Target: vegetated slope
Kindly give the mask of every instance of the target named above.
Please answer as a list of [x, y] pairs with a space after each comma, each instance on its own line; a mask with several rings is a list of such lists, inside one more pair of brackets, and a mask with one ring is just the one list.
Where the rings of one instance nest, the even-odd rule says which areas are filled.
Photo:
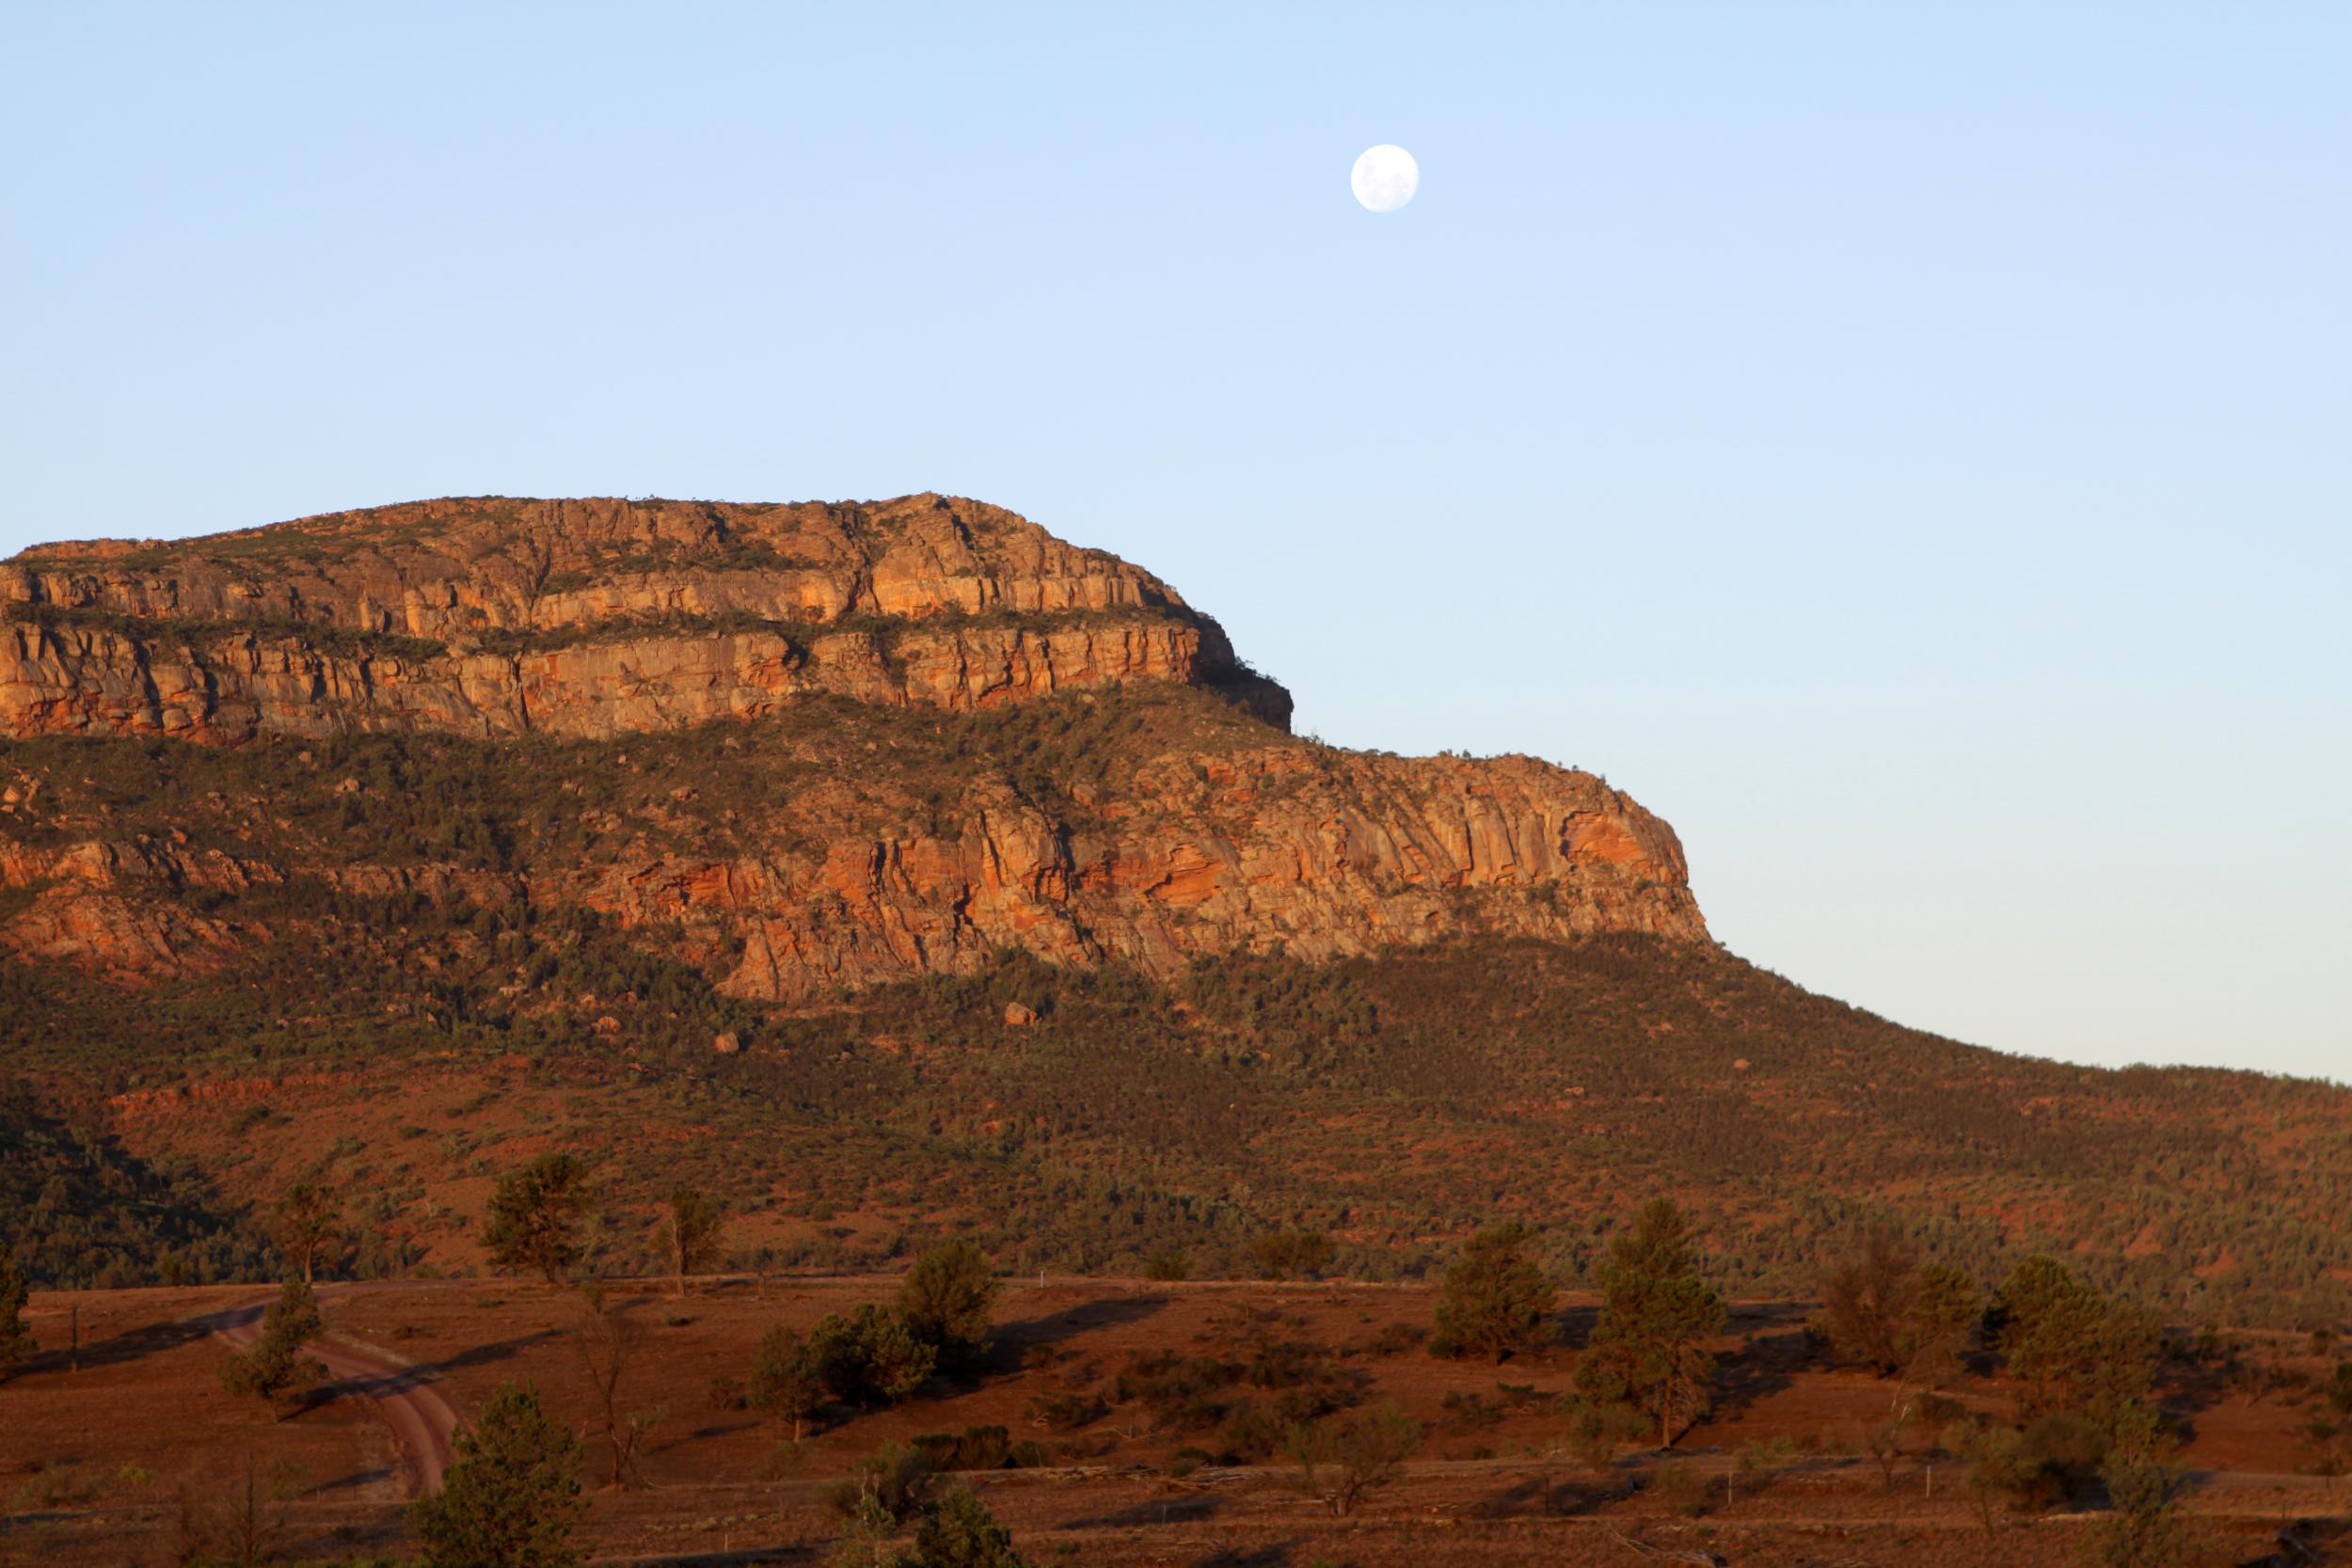
[[124, 1151], [105, 1131], [87, 1123], [70, 1124], [50, 1114], [24, 1085], [0, 1081], [0, 1244], [13, 1246], [20, 1265], [32, 1276], [52, 1285], [102, 1288], [250, 1274], [269, 1267], [267, 1247], [257, 1235], [215, 1208], [211, 1180], [181, 1161], [162, 1170]]
[[[1327, 1225], [1367, 1272], [1422, 1269], [1475, 1224], [1507, 1215], [1541, 1224], [1571, 1275], [1639, 1194], [1675, 1192], [1700, 1212], [1727, 1284], [1798, 1292], [1862, 1219], [1884, 1215], [1980, 1271], [2043, 1245], [2184, 1312], [2296, 1316], [2351, 1276], [2352, 1097], [2320, 1086], [2213, 1072], [2100, 1073], [1971, 1051], [1812, 997], [1708, 944], [1672, 831], [1598, 778], [1522, 758], [1401, 759], [1290, 736], [1286, 704], [1156, 578], [977, 504], [925, 497], [864, 508], [710, 508], [698, 503], [452, 502], [321, 519], [184, 546], [48, 547], [12, 566], [14, 667], [1, 658], [0, 1045], [49, 1097], [107, 1123], [133, 1150], [199, 1160], [233, 1204], [319, 1175], [362, 1196], [363, 1267], [470, 1266], [472, 1221], [498, 1171], [546, 1147], [579, 1147], [602, 1160], [625, 1256], [658, 1195], [691, 1179], [727, 1197], [745, 1247], [789, 1263], [876, 1261], [959, 1226], [1026, 1266], [1129, 1270], [1161, 1247], [1223, 1269], [1267, 1226]], [[744, 685], [743, 637], [781, 639], [787, 679]], [[1102, 613], [1157, 627], [1124, 662], [1104, 655]], [[532, 682], [577, 648], [555, 698]]]

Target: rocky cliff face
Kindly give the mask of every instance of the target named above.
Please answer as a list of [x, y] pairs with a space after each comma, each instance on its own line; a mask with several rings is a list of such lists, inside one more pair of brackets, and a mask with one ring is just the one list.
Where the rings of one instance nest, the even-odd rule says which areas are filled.
[[[928, 972], [969, 971], [1009, 945], [1073, 965], [1120, 959], [1163, 974], [1200, 956], [1277, 945], [1317, 958], [1469, 931], [1564, 936], [1621, 929], [1706, 939], [1672, 829], [1596, 778], [1526, 759], [1408, 759], [1346, 752], [1290, 736], [1288, 694], [1238, 661], [1217, 626], [1148, 573], [979, 503], [926, 496], [864, 506], [437, 500], [170, 545], [43, 546], [0, 567], [0, 735], [13, 736], [0, 778], [0, 942], [17, 955], [131, 979], [199, 974], [310, 917], [289, 889], [418, 893], [438, 903], [580, 908], [634, 929], [666, 932], [729, 992], [787, 1002]], [[183, 752], [144, 751], [158, 736], [213, 745], [215, 787], [181, 789]], [[437, 855], [453, 816], [500, 847]], [[340, 776], [322, 744], [379, 769]], [[419, 785], [419, 769], [460, 772], [468, 783]], [[111, 791], [90, 769], [112, 756]]]
[[595, 737], [762, 714], [797, 694], [832, 690], [869, 702], [960, 708], [1131, 680], [1166, 680], [1219, 690], [1276, 723], [1287, 723], [1288, 694], [1241, 667], [1220, 630], [1153, 577], [1103, 552], [1077, 549], [1002, 509], [926, 495], [876, 505], [732, 506], [684, 502], [443, 500], [315, 518], [167, 546], [110, 542], [35, 547], [0, 568], [0, 734], [156, 734], [234, 744], [265, 732], [307, 736], [408, 731]]

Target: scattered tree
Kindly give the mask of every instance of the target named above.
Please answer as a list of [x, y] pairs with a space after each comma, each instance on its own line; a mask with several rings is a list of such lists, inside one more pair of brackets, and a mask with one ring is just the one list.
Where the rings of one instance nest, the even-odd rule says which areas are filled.
[[1284, 1450], [1299, 1469], [1301, 1489], [1320, 1498], [1334, 1516], [1347, 1516], [1365, 1494], [1391, 1481], [1420, 1441], [1422, 1428], [1391, 1401], [1368, 1409], [1295, 1425], [1288, 1433]]
[[272, 1239], [289, 1264], [297, 1269], [304, 1283], [312, 1283], [318, 1262], [340, 1249], [342, 1240], [343, 1205], [340, 1194], [323, 1184], [300, 1181], [288, 1189], [272, 1210], [269, 1229]]
[[1436, 1312], [1436, 1330], [1431, 1342], [1432, 1354], [1484, 1355], [1498, 1363], [1516, 1353], [1538, 1350], [1556, 1338], [1557, 1291], [1551, 1281], [1527, 1255], [1535, 1241], [1534, 1233], [1523, 1224], [1514, 1222], [1486, 1228], [1473, 1235], [1447, 1271]]
[[898, 1315], [912, 1336], [932, 1348], [939, 1363], [949, 1366], [969, 1366], [987, 1352], [993, 1305], [999, 1289], [993, 1266], [984, 1253], [968, 1239], [942, 1242], [924, 1252], [905, 1277], [898, 1294]]
[[2038, 1254], [2019, 1264], [2003, 1285], [1990, 1317], [1995, 1343], [2023, 1386], [2021, 1404], [2028, 1415], [2060, 1411], [2082, 1412], [2109, 1432], [2151, 1388], [2161, 1358], [2161, 1332], [2154, 1321], [2129, 1304], [2114, 1302], [2053, 1259]]
[[283, 1460], [264, 1468], [248, 1450], [239, 1474], [227, 1483], [204, 1487], [183, 1486], [179, 1494], [176, 1558], [183, 1562], [220, 1564], [224, 1568], [252, 1568], [276, 1560], [290, 1526], [287, 1505], [300, 1491], [300, 1474]]
[[2318, 1453], [2314, 1470], [2323, 1475], [2338, 1476], [2352, 1472], [2352, 1359], [2338, 1363], [2330, 1379], [2318, 1389], [2315, 1412], [2305, 1424], [2304, 1434]]
[[909, 1395], [930, 1378], [936, 1361], [932, 1348], [917, 1339], [894, 1313], [869, 1303], [847, 1316], [828, 1314], [810, 1332], [806, 1350], [819, 1381], [832, 1398], [864, 1409], [892, 1403]]
[[1659, 1198], [1643, 1208], [1631, 1229], [1614, 1239], [1598, 1275], [1605, 1299], [1587, 1351], [1577, 1367], [1576, 1384], [1588, 1399], [1600, 1403], [1628, 1403], [1647, 1411], [1656, 1424], [1661, 1447], [1671, 1447], [1681, 1430], [1704, 1412], [1715, 1359], [1703, 1343], [1721, 1332], [1728, 1316], [1722, 1299], [1700, 1275], [1687, 1220], [1672, 1200]]
[[670, 1193], [663, 1220], [663, 1235], [671, 1261], [675, 1293], [681, 1297], [686, 1293], [688, 1275], [707, 1272], [719, 1256], [722, 1244], [723, 1218], [719, 1210], [699, 1189], [681, 1184]]
[[780, 1323], [766, 1332], [756, 1345], [751, 1372], [744, 1388], [745, 1403], [790, 1424], [792, 1442], [800, 1442], [806, 1422], [821, 1409], [829, 1393], [826, 1382], [807, 1341], [795, 1330]]
[[260, 1396], [270, 1402], [274, 1418], [284, 1418], [278, 1401], [284, 1393], [309, 1388], [323, 1379], [326, 1370], [318, 1360], [301, 1354], [304, 1344], [324, 1331], [325, 1323], [310, 1284], [290, 1278], [281, 1285], [279, 1296], [264, 1309], [259, 1339], [247, 1349], [232, 1353], [221, 1371], [223, 1386], [232, 1394]]
[[1028, 1568], [1028, 1562], [1013, 1549], [1010, 1534], [971, 1492], [958, 1488], [926, 1508], [917, 1529], [913, 1555], [906, 1561], [906, 1568]]
[[898, 1442], [885, 1442], [873, 1453], [859, 1461], [845, 1477], [829, 1489], [826, 1497], [835, 1511], [852, 1524], [876, 1516], [895, 1528], [914, 1516], [930, 1496], [936, 1479], [927, 1460], [919, 1450]]
[[2021, 1434], [2012, 1428], [1977, 1419], [1958, 1422], [1945, 1433], [1943, 1444], [1961, 1461], [1963, 1480], [1971, 1507], [1989, 1536], [1995, 1532], [2001, 1521], [2003, 1502], [2022, 1491], [2034, 1468], [2024, 1453]]
[[667, 1416], [666, 1406], [624, 1412], [620, 1389], [643, 1338], [643, 1326], [593, 1284], [583, 1288], [583, 1315], [572, 1333], [574, 1342], [597, 1400], [597, 1413], [612, 1462], [611, 1488], [626, 1489], [644, 1485], [639, 1458], [645, 1436]]
[[558, 1282], [584, 1255], [580, 1230], [593, 1200], [587, 1164], [570, 1153], [549, 1152], [502, 1178], [490, 1202], [481, 1238], [495, 1264], [504, 1268], [539, 1270], [549, 1283]]
[[2186, 1473], [2174, 1461], [2175, 1446], [2152, 1406], [2136, 1403], [2122, 1419], [2114, 1445], [2099, 1470], [2109, 1497], [2110, 1512], [2092, 1530], [2088, 1544], [2090, 1560], [2101, 1568], [2182, 1568], [2201, 1557], [2201, 1546], [2184, 1517], [2181, 1504], [2188, 1490]]
[[1830, 1272], [1823, 1281], [1823, 1325], [1834, 1347], [1848, 1359], [1870, 1366], [1880, 1376], [1897, 1379], [1897, 1404], [1909, 1386], [1936, 1386], [1953, 1377], [1982, 1309], [1976, 1286], [1964, 1272], [1943, 1265], [1922, 1265], [1916, 1249], [1893, 1231], [1870, 1231], [1854, 1256]]
[[454, 1458], [441, 1490], [416, 1502], [411, 1513], [424, 1544], [424, 1568], [573, 1568], [581, 1559], [570, 1537], [587, 1505], [581, 1495], [582, 1445], [569, 1428], [546, 1415], [533, 1386], [508, 1382], [493, 1393], [471, 1428], [457, 1434]]
[[1250, 1243], [1250, 1255], [1262, 1276], [1268, 1279], [1316, 1278], [1329, 1266], [1335, 1251], [1328, 1236], [1321, 1231], [1301, 1228], [1264, 1234]]
[[0, 1245], [0, 1379], [5, 1379], [13, 1367], [32, 1354], [38, 1346], [24, 1319], [29, 1297], [29, 1288], [9, 1249]]
[[1143, 1277], [1152, 1282], [1177, 1282], [1185, 1280], [1189, 1274], [1189, 1261], [1184, 1251], [1173, 1249], [1164, 1249], [1153, 1253], [1147, 1260]]

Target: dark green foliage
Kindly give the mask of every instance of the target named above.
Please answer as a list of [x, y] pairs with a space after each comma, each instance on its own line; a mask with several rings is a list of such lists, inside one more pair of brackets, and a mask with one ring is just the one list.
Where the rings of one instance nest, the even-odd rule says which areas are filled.
[[924, 1509], [908, 1568], [1028, 1568], [1027, 1561], [1013, 1549], [1010, 1534], [971, 1493], [958, 1488]]
[[2201, 1560], [2203, 1551], [2183, 1514], [2182, 1502], [2189, 1489], [2185, 1473], [2173, 1465], [2116, 1459], [2102, 1469], [2112, 1510], [2093, 1529], [2088, 1543], [2087, 1560], [2102, 1568], [2182, 1568]]
[[4, 1380], [16, 1364], [31, 1355], [38, 1346], [23, 1317], [28, 1299], [28, 1287], [8, 1247], [0, 1243], [0, 1380]]
[[2304, 1434], [2318, 1454], [2314, 1468], [2321, 1474], [2341, 1475], [2352, 1469], [2352, 1360], [2338, 1362], [2331, 1376], [2317, 1389], [2313, 1412], [2305, 1424]]
[[1705, 1412], [1714, 1358], [1704, 1343], [1721, 1332], [1728, 1317], [1723, 1299], [1700, 1275], [1687, 1220], [1675, 1203], [1661, 1197], [1645, 1206], [1631, 1229], [1614, 1240], [1598, 1276], [1605, 1299], [1589, 1347], [1576, 1368], [1578, 1390], [1593, 1402], [1629, 1404], [1647, 1411], [1656, 1423], [1661, 1447], [1671, 1447], [1679, 1431]]
[[910, 1441], [932, 1469], [941, 1473], [1030, 1467], [1044, 1464], [1044, 1450], [1033, 1441], [1013, 1441], [1007, 1427], [992, 1424], [967, 1426], [961, 1434], [941, 1433], [918, 1435]]
[[1144, 1276], [1147, 1280], [1156, 1282], [1176, 1282], [1187, 1279], [1189, 1273], [1188, 1259], [1184, 1252], [1174, 1249], [1162, 1249], [1152, 1254], [1145, 1263]]
[[231, 1394], [255, 1395], [269, 1401], [276, 1415], [279, 1395], [310, 1387], [324, 1378], [326, 1370], [318, 1360], [300, 1354], [303, 1345], [325, 1331], [325, 1323], [310, 1284], [291, 1278], [282, 1284], [278, 1296], [264, 1309], [260, 1338], [249, 1348], [232, 1353], [221, 1370], [223, 1386]]
[[1869, 1366], [1881, 1375], [1933, 1386], [1950, 1378], [1982, 1312], [1982, 1303], [1974, 1282], [1962, 1272], [1942, 1264], [1922, 1266], [1916, 1247], [1897, 1233], [1875, 1228], [1867, 1234], [1855, 1255], [1828, 1273], [1822, 1285], [1823, 1324], [1831, 1342], [1845, 1358]]
[[1994, 1343], [2024, 1387], [2021, 1402], [2028, 1414], [2062, 1410], [2078, 1412], [2109, 1431], [2152, 1386], [2163, 1354], [2160, 1326], [2139, 1307], [2110, 1299], [2053, 1259], [2037, 1255], [2021, 1263], [2004, 1283], [1991, 1314]]
[[864, 1517], [877, 1517], [896, 1525], [912, 1517], [930, 1496], [936, 1484], [935, 1475], [919, 1450], [898, 1442], [885, 1442], [873, 1453], [859, 1461], [845, 1478], [826, 1490], [827, 1500], [845, 1520], [854, 1522]]
[[1431, 1344], [1433, 1354], [1483, 1355], [1498, 1363], [1515, 1354], [1542, 1348], [1557, 1338], [1557, 1291], [1552, 1282], [1528, 1256], [1536, 1239], [1533, 1230], [1514, 1222], [1486, 1228], [1474, 1235], [1446, 1272]]
[[490, 1202], [481, 1237], [495, 1265], [511, 1269], [537, 1269], [549, 1283], [561, 1280], [584, 1255], [580, 1230], [594, 1201], [587, 1164], [570, 1153], [549, 1152], [502, 1178]]
[[818, 1382], [832, 1399], [865, 1410], [889, 1404], [906, 1398], [930, 1378], [936, 1363], [933, 1348], [918, 1339], [896, 1313], [868, 1303], [848, 1315], [828, 1314], [811, 1330], [804, 1352]]
[[1261, 1277], [1268, 1279], [1319, 1278], [1331, 1260], [1334, 1249], [1328, 1236], [1317, 1230], [1297, 1229], [1268, 1233], [1251, 1243], [1250, 1253]]
[[1117, 1402], [1141, 1404], [1160, 1431], [1200, 1436], [1201, 1453], [1219, 1464], [1259, 1464], [1276, 1455], [1292, 1427], [1356, 1404], [1368, 1377], [1359, 1369], [1341, 1367], [1327, 1345], [1288, 1337], [1281, 1315], [1247, 1311], [1213, 1320], [1206, 1339], [1216, 1354], [1190, 1355], [1172, 1350], [1131, 1354], [1112, 1390]]
[[953, 1369], [971, 1365], [988, 1350], [993, 1308], [999, 1289], [993, 1268], [986, 1255], [969, 1240], [941, 1242], [924, 1252], [904, 1279], [898, 1294], [898, 1313], [914, 1338], [932, 1348], [941, 1366]]
[[777, 1325], [768, 1330], [757, 1343], [750, 1374], [741, 1390], [746, 1403], [789, 1424], [793, 1442], [799, 1441], [806, 1422], [821, 1411], [831, 1390], [807, 1340], [788, 1326]]
[[[202, 1177], [181, 1163], [153, 1165], [129, 1153], [100, 1128], [43, 1103], [22, 1083], [0, 1079], [0, 1214], [9, 1215], [13, 1257], [26, 1281], [57, 1289], [104, 1289], [267, 1277], [270, 1249], [259, 1236], [224, 1213]], [[9, 990], [32, 974], [31, 965], [0, 962], [0, 1040], [8, 1039]]]
[[470, 1428], [460, 1432], [442, 1489], [417, 1501], [410, 1512], [424, 1546], [424, 1568], [569, 1568], [582, 1560], [570, 1536], [588, 1507], [581, 1494], [582, 1445], [569, 1427], [548, 1417], [532, 1384], [506, 1383], [492, 1395]]

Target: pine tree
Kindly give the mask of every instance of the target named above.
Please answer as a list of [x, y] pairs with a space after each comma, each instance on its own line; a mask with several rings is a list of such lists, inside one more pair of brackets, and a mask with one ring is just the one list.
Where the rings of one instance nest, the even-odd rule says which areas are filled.
[[559, 1281], [584, 1255], [580, 1230], [592, 1201], [587, 1164], [572, 1154], [551, 1151], [502, 1178], [489, 1206], [481, 1238], [494, 1263], [501, 1267], [538, 1269], [550, 1284]]
[[587, 1505], [581, 1494], [582, 1444], [568, 1427], [547, 1417], [532, 1385], [507, 1383], [491, 1396], [471, 1429], [457, 1435], [454, 1458], [440, 1491], [416, 1502], [411, 1514], [423, 1543], [425, 1568], [570, 1568], [581, 1560], [570, 1538]]
[[263, 1314], [260, 1338], [250, 1348], [233, 1354], [221, 1371], [223, 1386], [231, 1393], [257, 1395], [270, 1402], [274, 1417], [283, 1419], [278, 1400], [284, 1393], [311, 1386], [324, 1378], [326, 1370], [318, 1360], [301, 1354], [303, 1345], [325, 1331], [325, 1322], [310, 1284], [288, 1278]]
[[807, 1342], [795, 1329], [778, 1324], [766, 1332], [758, 1342], [745, 1390], [747, 1403], [790, 1424], [792, 1442], [800, 1442], [806, 1421], [822, 1408], [828, 1393], [825, 1381]]
[[960, 1239], [942, 1243], [923, 1252], [902, 1283], [898, 1297], [898, 1314], [915, 1338], [932, 1347], [942, 1365], [968, 1366], [986, 1352], [998, 1283], [987, 1256], [972, 1241]]
[[1671, 1447], [1679, 1430], [1703, 1412], [1715, 1358], [1702, 1345], [1723, 1330], [1728, 1315], [1721, 1297], [1700, 1275], [1687, 1221], [1672, 1200], [1660, 1198], [1644, 1207], [1631, 1230], [1614, 1239], [1598, 1275], [1605, 1300], [1589, 1346], [1576, 1371], [1577, 1387], [1597, 1403], [1629, 1403], [1648, 1412], [1658, 1424], [1661, 1447]]
[[1481, 1230], [1467, 1243], [1462, 1253], [1447, 1270], [1437, 1309], [1433, 1349], [1442, 1354], [1485, 1355], [1498, 1363], [1516, 1353], [1539, 1349], [1556, 1338], [1557, 1291], [1551, 1281], [1527, 1255], [1536, 1237], [1526, 1225], [1513, 1222]]

